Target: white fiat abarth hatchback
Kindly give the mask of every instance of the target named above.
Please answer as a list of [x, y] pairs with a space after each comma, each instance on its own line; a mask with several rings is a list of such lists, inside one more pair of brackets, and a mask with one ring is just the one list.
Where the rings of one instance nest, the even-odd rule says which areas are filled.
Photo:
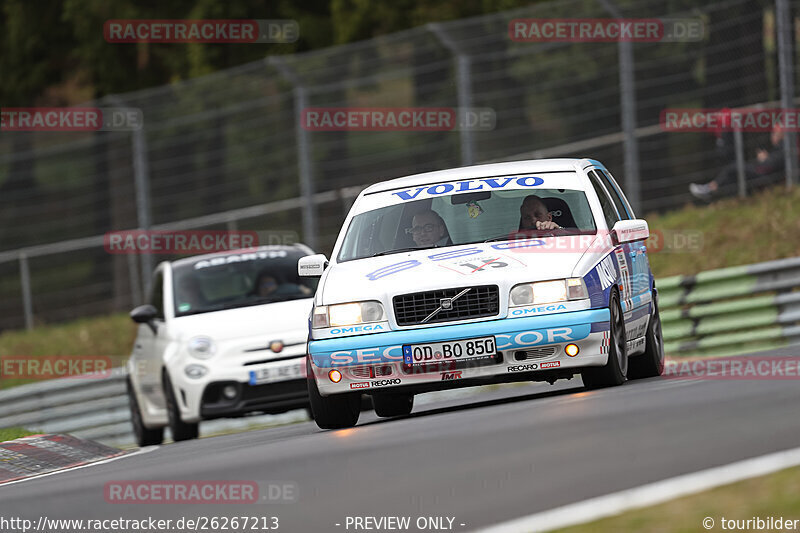
[[159, 264], [153, 275], [150, 303], [133, 309], [130, 316], [139, 326], [128, 368], [128, 394], [133, 428], [140, 446], [162, 443], [164, 427], [169, 426], [174, 441], [197, 438], [199, 421], [223, 417], [237, 417], [251, 412], [276, 413], [308, 406], [305, 364], [308, 318], [318, 280], [298, 277], [298, 260], [313, 253], [307, 246], [297, 244], [290, 246], [268, 246], [196, 256]]
[[309, 394], [314, 417], [320, 428], [349, 428], [358, 422], [360, 393], [371, 394], [376, 413], [382, 417], [410, 414], [415, 394], [457, 387], [532, 380], [553, 382], [579, 373], [588, 389], [619, 385], [628, 379], [661, 375], [665, 363], [655, 284], [644, 244], [650, 233], [646, 221], [636, 218], [618, 183], [600, 162], [588, 159], [552, 159], [491, 164], [427, 173], [374, 184], [360, 194], [346, 218], [329, 260], [320, 254], [301, 258], [297, 266], [302, 277], [321, 277], [310, 319], [307, 366]]

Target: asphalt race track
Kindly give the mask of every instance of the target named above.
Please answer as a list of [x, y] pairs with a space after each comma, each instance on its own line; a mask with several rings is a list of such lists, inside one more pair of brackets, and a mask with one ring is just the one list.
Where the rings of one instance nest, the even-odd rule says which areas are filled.
[[[800, 387], [795, 380], [728, 381], [653, 379], [628, 383], [618, 388], [587, 392], [578, 379], [556, 385], [534, 384], [481, 393], [464, 400], [440, 402], [417, 407], [409, 418], [386, 420], [366, 412], [354, 430], [320, 431], [312, 422], [164, 446], [154, 451], [112, 462], [0, 487], [0, 516], [32, 518], [163, 518], [261, 515], [279, 517], [280, 532], [345, 531], [347, 516], [410, 516], [412, 527], [418, 517], [451, 517], [454, 531], [466, 531], [639, 485], [800, 445]], [[108, 505], [104, 498], [104, 483], [125, 480], [210, 480], [216, 479], [295, 483], [299, 493], [296, 503], [234, 505]], [[777, 356], [797, 355], [796, 348], [760, 353]]]

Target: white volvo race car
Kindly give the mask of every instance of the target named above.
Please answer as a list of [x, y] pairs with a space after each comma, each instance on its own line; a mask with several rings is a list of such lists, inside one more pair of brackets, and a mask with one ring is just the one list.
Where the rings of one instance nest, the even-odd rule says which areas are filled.
[[359, 393], [370, 394], [378, 416], [397, 416], [412, 412], [414, 394], [449, 388], [528, 380], [553, 381], [579, 374], [588, 388], [620, 385], [628, 378], [656, 376], [663, 372], [664, 358], [656, 289], [644, 242], [650, 234], [646, 221], [637, 219], [616, 181], [600, 162], [588, 159], [554, 159], [482, 165], [421, 174], [376, 184], [361, 192], [347, 217], [329, 260], [323, 254], [302, 258], [298, 265], [300, 276], [321, 277], [310, 319], [307, 367], [310, 400], [315, 420], [322, 429], [355, 426], [359, 415]]
[[132, 422], [139, 446], [162, 443], [164, 427], [168, 425], [175, 441], [197, 438], [199, 421], [222, 417], [233, 417], [252, 412], [274, 413], [309, 407], [304, 362], [308, 332], [307, 321], [317, 280], [297, 276], [298, 260], [313, 253], [307, 246], [297, 244], [292, 246], [269, 246], [197, 256], [159, 264], [153, 276], [150, 303], [133, 309], [130, 317], [140, 325], [128, 366], [128, 391]]

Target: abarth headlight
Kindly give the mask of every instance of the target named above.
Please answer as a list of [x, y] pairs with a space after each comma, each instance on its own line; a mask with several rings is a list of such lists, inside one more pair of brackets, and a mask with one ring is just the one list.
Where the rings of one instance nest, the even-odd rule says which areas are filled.
[[194, 357], [200, 359], [210, 359], [216, 352], [216, 344], [211, 338], [204, 336], [197, 336], [189, 340], [188, 345], [188, 352]]
[[360, 324], [384, 321], [386, 319], [384, 309], [381, 303], [376, 301], [366, 301], [362, 302], [357, 302], [315, 307], [312, 316], [312, 328], [321, 328], [356, 325]]
[[576, 300], [588, 298], [588, 293], [585, 283], [582, 278], [570, 278], [566, 279], [521, 284], [513, 287], [510, 293], [510, 307], [553, 303], [571, 300]]

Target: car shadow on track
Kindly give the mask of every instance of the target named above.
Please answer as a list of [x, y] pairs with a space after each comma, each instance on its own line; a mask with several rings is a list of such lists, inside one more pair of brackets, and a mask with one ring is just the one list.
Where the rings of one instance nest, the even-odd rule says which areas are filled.
[[420, 419], [429, 416], [469, 410], [527, 401], [570, 395], [586, 391], [585, 387], [579, 383], [568, 387], [534, 393], [527, 393], [519, 395], [508, 395], [497, 398], [472, 400], [471, 398], [446, 400], [448, 402], [458, 402], [458, 403], [441, 407], [425, 408], [429, 406], [419, 406], [425, 410], [415, 411], [408, 415], [388, 418], [380, 418], [359, 423], [356, 427], [365, 427], [402, 420]]

